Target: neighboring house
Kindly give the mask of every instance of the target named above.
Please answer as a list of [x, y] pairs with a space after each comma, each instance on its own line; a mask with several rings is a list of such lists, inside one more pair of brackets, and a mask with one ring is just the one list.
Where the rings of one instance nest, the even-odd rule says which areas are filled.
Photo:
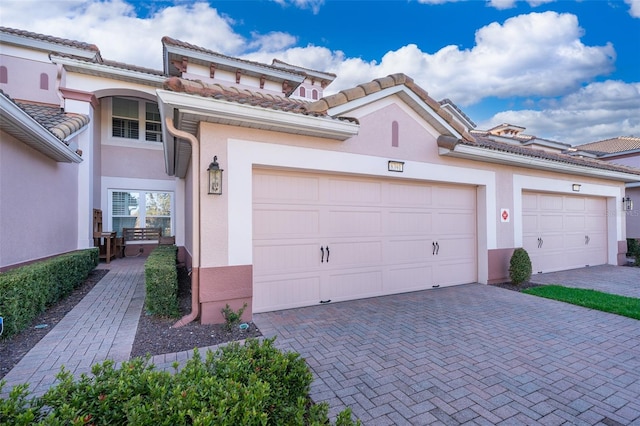
[[[580, 155], [589, 155], [596, 158], [618, 164], [633, 167], [640, 169], [640, 137], [628, 136], [621, 136], [619, 137], [580, 145], [574, 147]], [[626, 184], [626, 197], [637, 204], [631, 210], [625, 211], [626, 223], [626, 230], [627, 238], [631, 238], [640, 239], [640, 182], [632, 182]]]
[[[181, 259], [192, 269], [193, 311], [181, 323], [200, 317], [204, 323], [221, 322], [220, 308], [229, 303], [234, 309], [248, 302], [247, 314], [475, 282], [488, 283], [508, 280], [508, 262], [515, 247], [526, 247], [537, 273], [601, 264], [622, 264], [626, 250], [624, 215], [619, 214], [626, 184], [640, 181], [640, 169], [563, 153], [570, 146], [556, 142], [512, 137], [523, 129], [508, 125], [485, 132], [474, 131], [475, 124], [449, 100], [435, 101], [407, 75], [393, 74], [326, 97], [323, 92], [336, 76], [276, 61], [269, 65], [233, 58], [167, 37], [163, 38], [163, 72], [103, 60], [96, 46], [6, 28], [0, 29], [1, 58], [7, 77], [0, 87], [14, 101], [34, 100], [11, 75], [33, 69], [51, 69], [50, 96], [45, 101], [75, 118], [90, 119], [66, 142], [55, 140], [73, 154], [76, 144], [83, 154], [73, 164], [62, 164], [31, 149], [30, 136], [9, 132], [3, 121], [1, 171], [2, 205], [0, 209], [2, 268], [91, 245], [91, 209], [103, 209], [106, 229], [117, 231], [133, 222], [139, 227], [160, 225], [177, 240]], [[30, 252], [37, 244], [53, 245], [40, 235], [50, 206], [57, 201], [67, 212], [66, 231], [78, 242]], [[222, 195], [209, 194], [208, 169], [215, 158], [223, 170]], [[69, 177], [59, 185], [54, 170], [68, 170]], [[20, 111], [1, 110], [21, 123]], [[15, 208], [38, 210], [27, 215], [16, 214]], [[40, 193], [47, 193], [46, 205], [37, 202]], [[5, 204], [5, 190], [11, 195], [11, 205]], [[49, 170], [43, 184], [40, 169]], [[27, 191], [15, 190], [25, 181]]]

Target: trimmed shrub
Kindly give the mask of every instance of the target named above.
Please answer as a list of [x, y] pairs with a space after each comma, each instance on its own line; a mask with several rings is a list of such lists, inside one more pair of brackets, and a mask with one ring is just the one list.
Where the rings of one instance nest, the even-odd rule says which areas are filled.
[[[83, 375], [76, 382], [70, 372], [63, 370], [57, 375], [58, 383], [42, 397], [28, 400], [26, 387], [14, 388], [9, 398], [0, 402], [0, 423], [55, 425], [70, 424], [155, 425], [329, 425], [327, 403], [313, 404], [308, 395], [313, 376], [299, 354], [281, 352], [273, 346], [274, 339], [259, 341], [251, 338], [242, 345], [236, 342], [215, 352], [207, 351], [204, 361], [195, 349], [194, 355], [180, 371], [176, 362], [174, 374], [164, 371], [156, 371], [149, 359], [135, 358], [116, 368], [113, 360], [94, 365], [92, 369], [93, 376]], [[351, 412], [349, 408], [338, 415], [336, 425], [345, 426], [360, 425], [351, 419]]]
[[509, 272], [511, 281], [513, 284], [518, 285], [530, 279], [532, 272], [532, 263], [526, 250], [522, 248], [516, 248], [510, 260]]
[[145, 301], [146, 309], [149, 313], [154, 315], [174, 318], [179, 316], [178, 291], [178, 279], [176, 262], [177, 256], [177, 248], [174, 244], [173, 246], [160, 246], [153, 250], [145, 263], [145, 275], [146, 297]]
[[99, 255], [97, 247], [69, 253], [14, 269], [0, 274], [0, 316], [4, 317], [4, 331], [1, 337], [6, 338], [16, 334], [23, 330], [42, 312], [49, 306], [66, 297], [85, 280], [90, 272], [98, 265]]
[[627, 256], [632, 257], [635, 259], [634, 266], [640, 266], [640, 242], [638, 239], [632, 238], [628, 238], [627, 241]]

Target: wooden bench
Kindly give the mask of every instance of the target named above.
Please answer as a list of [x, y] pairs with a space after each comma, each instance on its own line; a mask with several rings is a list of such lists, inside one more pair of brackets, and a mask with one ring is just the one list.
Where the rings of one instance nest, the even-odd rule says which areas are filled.
[[162, 228], [123, 228], [122, 232], [124, 247], [124, 256], [137, 256], [141, 254], [148, 255], [151, 250], [160, 244], [162, 237]]

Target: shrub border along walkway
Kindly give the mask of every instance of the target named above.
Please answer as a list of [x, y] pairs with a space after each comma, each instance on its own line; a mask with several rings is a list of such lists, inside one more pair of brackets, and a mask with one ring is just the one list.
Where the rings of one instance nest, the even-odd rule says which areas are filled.
[[640, 299], [624, 296], [606, 293], [600, 291], [589, 289], [571, 288], [558, 285], [545, 285], [527, 289], [521, 291], [524, 293], [555, 300], [614, 314], [640, 320]]

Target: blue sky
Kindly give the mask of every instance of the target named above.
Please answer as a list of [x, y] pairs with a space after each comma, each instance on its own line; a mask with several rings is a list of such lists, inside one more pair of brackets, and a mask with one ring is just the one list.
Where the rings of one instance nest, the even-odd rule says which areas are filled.
[[526, 127], [525, 133], [573, 144], [584, 143], [624, 135], [640, 136], [640, 0], [602, 0], [578, 1], [528, 0], [453, 1], [447, 0], [348, 1], [328, 0], [257, 0], [194, 2], [190, 1], [61, 0], [54, 1], [4, 0], [0, 5], [0, 25], [93, 43], [99, 47], [104, 58], [160, 69], [162, 50], [160, 39], [165, 35], [225, 54], [268, 63], [274, 58], [305, 67], [336, 73], [338, 77], [328, 89], [329, 93], [396, 72], [406, 73], [436, 99], [450, 98], [482, 129], [505, 122]]

